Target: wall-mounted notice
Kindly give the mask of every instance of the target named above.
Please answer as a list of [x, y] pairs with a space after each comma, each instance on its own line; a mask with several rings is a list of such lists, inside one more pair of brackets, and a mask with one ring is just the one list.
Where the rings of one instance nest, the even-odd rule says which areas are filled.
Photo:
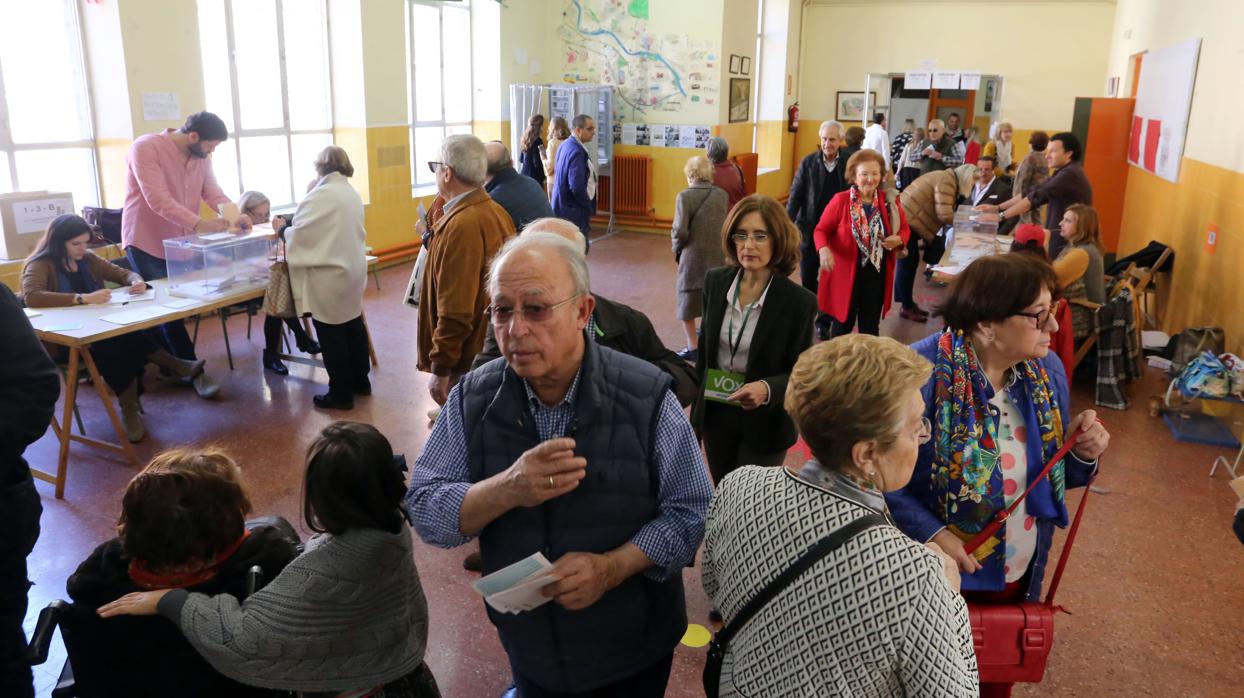
[[1151, 51], [1145, 55], [1136, 97], [1128, 159], [1133, 164], [1172, 182], [1178, 182], [1181, 161], [1189, 115], [1201, 40], [1196, 38], [1175, 45]]
[[142, 98], [143, 118], [148, 121], [180, 121], [182, 117], [177, 93], [167, 92], [142, 92]]
[[959, 89], [966, 90], [976, 90], [980, 88], [981, 74], [978, 72], [965, 72], [960, 74]]
[[935, 71], [932, 75], [932, 89], [960, 89], [960, 73], [956, 71]]
[[918, 71], [916, 72], [906, 72], [904, 78], [904, 89], [911, 90], [926, 90], [931, 88], [931, 73], [927, 71]]

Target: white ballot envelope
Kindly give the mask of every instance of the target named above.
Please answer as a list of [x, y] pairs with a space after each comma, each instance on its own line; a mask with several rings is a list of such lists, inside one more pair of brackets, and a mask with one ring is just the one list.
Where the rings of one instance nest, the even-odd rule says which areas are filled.
[[541, 594], [542, 589], [549, 584], [556, 582], [558, 578], [550, 573], [553, 566], [541, 553], [538, 552], [484, 577], [472, 584], [473, 588], [484, 597], [489, 606], [500, 612], [515, 614], [537, 608], [552, 599]]

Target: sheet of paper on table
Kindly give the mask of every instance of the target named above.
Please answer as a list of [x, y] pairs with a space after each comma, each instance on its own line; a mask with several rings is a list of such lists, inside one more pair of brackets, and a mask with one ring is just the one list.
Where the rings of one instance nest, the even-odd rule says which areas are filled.
[[937, 265], [931, 268], [934, 273], [939, 273], [948, 276], [954, 276], [960, 273], [964, 267], [958, 266], [949, 266]]
[[145, 306], [138, 308], [124, 311], [100, 317], [100, 320], [120, 325], [126, 325], [144, 321], [160, 316], [166, 313], [167, 309], [157, 306]]
[[23, 308], [24, 313], [27, 318], [33, 318], [42, 315], [42, 313], [36, 310], [29, 308]]
[[179, 310], [193, 306], [202, 303], [199, 300], [191, 298], [187, 299], [182, 299], [169, 301], [162, 304], [162, 307]]
[[156, 292], [154, 288], [148, 288], [144, 293], [134, 294], [130, 293], [128, 287], [112, 289], [109, 305], [124, 305], [128, 303], [151, 300], [156, 300]]
[[541, 589], [559, 579], [549, 573], [553, 566], [542, 553], [538, 552], [484, 577], [471, 584], [473, 588], [484, 597], [489, 606], [500, 612], [516, 614], [536, 608], [551, 600], [542, 594]]
[[80, 323], [61, 322], [59, 323], [53, 322], [36, 327], [38, 330], [46, 332], [61, 332], [78, 330], [82, 328], [82, 324]]

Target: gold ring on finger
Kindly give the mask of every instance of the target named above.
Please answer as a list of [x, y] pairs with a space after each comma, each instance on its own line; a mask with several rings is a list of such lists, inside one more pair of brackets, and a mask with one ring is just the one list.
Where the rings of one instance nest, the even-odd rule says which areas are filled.
[[556, 485], [553, 476], [549, 476], [549, 485], [550, 489], [555, 489]]

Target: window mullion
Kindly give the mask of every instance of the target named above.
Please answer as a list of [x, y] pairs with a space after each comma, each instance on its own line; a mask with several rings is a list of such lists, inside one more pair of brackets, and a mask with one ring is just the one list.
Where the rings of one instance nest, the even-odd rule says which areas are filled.
[[7, 95], [5, 91], [2, 66], [0, 66], [0, 150], [8, 153], [8, 166], [11, 185], [14, 191], [20, 191], [20, 186], [17, 177], [15, 150], [11, 132], [7, 104]]
[[281, 88], [283, 123], [283, 133], [286, 141], [288, 170], [291, 196], [297, 199], [294, 181], [294, 169], [292, 147], [292, 137], [290, 133], [289, 92], [284, 36], [284, 17], [282, 0], [276, 0], [278, 59]]
[[235, 151], [235, 164], [238, 180], [238, 186], [241, 191], [246, 191], [245, 184], [242, 177], [242, 169], [240, 147], [241, 133], [243, 132], [241, 119], [240, 96], [238, 85], [238, 74], [236, 62], [236, 43], [234, 35], [234, 26], [232, 9], [230, 0], [223, 0], [222, 4], [224, 8], [225, 14], [227, 49], [229, 57], [229, 65], [230, 87], [232, 95], [232, 107], [235, 133], [233, 139], [233, 147]]

